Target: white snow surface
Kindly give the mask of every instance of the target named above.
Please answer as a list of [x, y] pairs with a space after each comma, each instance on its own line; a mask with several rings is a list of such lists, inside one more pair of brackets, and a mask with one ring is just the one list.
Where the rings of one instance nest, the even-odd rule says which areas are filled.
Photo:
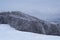
[[46, 35], [38, 34], [27, 32], [18, 31], [13, 28], [9, 27], [11, 26], [7, 24], [0, 24], [0, 40], [60, 40], [60, 36], [52, 36]]

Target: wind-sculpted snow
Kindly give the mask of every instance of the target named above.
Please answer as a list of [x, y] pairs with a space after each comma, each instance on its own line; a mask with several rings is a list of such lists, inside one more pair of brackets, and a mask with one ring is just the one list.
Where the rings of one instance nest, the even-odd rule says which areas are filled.
[[0, 15], [0, 23], [3, 24], [8, 24], [14, 28], [20, 31], [32, 32], [37, 33], [50, 35], [59, 35], [60, 37], [60, 25], [58, 24], [51, 23], [44, 21], [32, 16], [25, 14], [21, 12], [17, 12], [19, 11], [15, 12], [1, 12]]

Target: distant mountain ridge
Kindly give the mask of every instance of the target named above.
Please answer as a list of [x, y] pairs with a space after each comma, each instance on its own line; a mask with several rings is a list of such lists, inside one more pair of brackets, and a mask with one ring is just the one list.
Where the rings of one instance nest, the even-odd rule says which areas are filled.
[[49, 22], [59, 23], [60, 25], [60, 18], [55, 18], [57, 19], [51, 19]]
[[20, 31], [24, 31], [37, 33], [51, 35], [59, 35], [60, 37], [60, 24], [49, 23], [49, 22], [42, 20], [37, 18], [23, 13], [18, 11], [14, 11], [10, 12], [0, 12], [0, 24], [8, 24], [14, 28]]

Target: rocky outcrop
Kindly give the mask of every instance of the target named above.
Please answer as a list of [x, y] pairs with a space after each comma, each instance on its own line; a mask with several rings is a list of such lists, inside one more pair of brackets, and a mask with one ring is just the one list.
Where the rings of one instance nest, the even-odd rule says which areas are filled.
[[32, 32], [37, 33], [50, 35], [60, 35], [60, 25], [59, 24], [55, 24], [44, 21], [32, 16], [25, 14], [21, 12], [17, 12], [19, 11], [15, 12], [17, 11], [13, 12], [1, 12], [0, 15], [0, 24], [8, 24], [12, 27], [20, 31]]

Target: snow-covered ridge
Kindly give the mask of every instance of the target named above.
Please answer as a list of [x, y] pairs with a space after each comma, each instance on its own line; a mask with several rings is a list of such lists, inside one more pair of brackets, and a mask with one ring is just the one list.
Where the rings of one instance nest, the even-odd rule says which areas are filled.
[[60, 36], [52, 36], [46, 35], [38, 34], [27, 32], [18, 31], [11, 27], [10, 25], [6, 24], [0, 24], [0, 40], [60, 40]]
[[18, 12], [13, 11], [15, 12], [1, 12], [0, 15], [0, 23], [3, 24], [8, 24], [12, 27], [20, 31], [32, 32], [41, 34], [54, 35], [59, 35], [60, 37], [60, 24], [56, 24], [50, 23], [48, 22], [37, 18], [23, 13], [21, 12], [16, 11]]

